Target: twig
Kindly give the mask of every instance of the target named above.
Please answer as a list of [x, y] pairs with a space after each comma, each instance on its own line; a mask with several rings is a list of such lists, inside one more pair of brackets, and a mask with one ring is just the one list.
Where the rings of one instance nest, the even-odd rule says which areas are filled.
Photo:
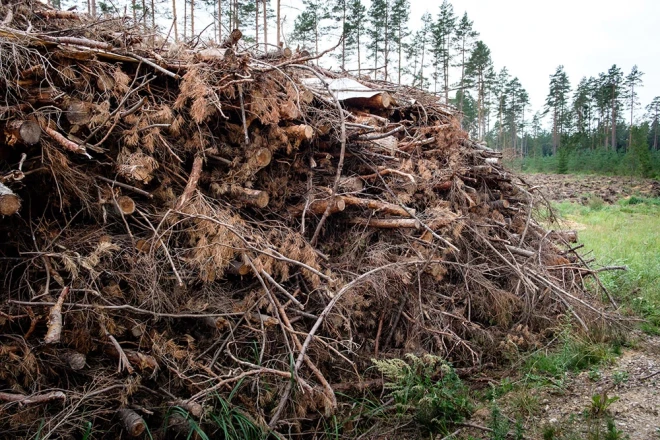
[[99, 175], [98, 174], [95, 178], [102, 181], [109, 183], [114, 186], [117, 186], [134, 192], [138, 194], [142, 195], [151, 199], [153, 199], [153, 195], [151, 193], [130, 185], [113, 180]]
[[192, 196], [193, 193], [197, 187], [197, 184], [201, 175], [203, 162], [203, 156], [197, 155], [194, 160], [186, 187], [181, 195], [178, 200], [175, 208], [177, 211], [184, 207]]

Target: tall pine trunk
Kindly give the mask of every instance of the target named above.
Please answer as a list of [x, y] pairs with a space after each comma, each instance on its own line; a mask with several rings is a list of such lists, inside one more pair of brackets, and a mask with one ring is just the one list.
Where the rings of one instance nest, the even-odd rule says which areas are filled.
[[634, 112], [634, 83], [632, 83], [631, 86], [631, 99], [630, 108], [631, 112], [630, 117], [630, 127], [629, 132], [628, 149], [630, 149], [632, 144], [632, 131]]
[[385, 12], [385, 18], [384, 41], [384, 80], [387, 81], [388, 79], [388, 61], [389, 55], [388, 51], [389, 33], [389, 2], [388, 0], [387, 5]]
[[267, 53], [268, 51], [267, 28], [267, 0], [263, 0], [263, 23], [264, 45], [264, 52]]
[[[466, 50], [465, 48], [466, 40], [467, 39], [463, 38], [462, 45], [462, 54], [461, 71], [460, 90], [459, 111], [462, 115], [463, 110], [464, 96], [465, 91], [464, 87], [465, 65], [465, 54]], [[461, 115], [461, 126], [463, 117]]]
[[194, 36], [195, 31], [194, 14], [194, 10], [195, 0], [190, 0], [190, 18], [191, 38], [195, 37]]
[[398, 32], [398, 83], [400, 86], [401, 82], [402, 58], [402, 44], [403, 46], [402, 37], [402, 27], [401, 23], [399, 23]]
[[259, 16], [259, 0], [255, 0], [255, 48], [258, 48], [259, 44], [259, 21], [260, 17]]
[[217, 0], [218, 2], [218, 43], [222, 43], [222, 0]]
[[173, 26], [175, 41], [177, 44], [179, 41], [178, 28], [177, 17], [176, 0], [172, 0], [173, 20]]
[[616, 133], [616, 118], [617, 114], [616, 107], [616, 85], [613, 84], [612, 89], [612, 102], [611, 113], [612, 119], [611, 136], [611, 140], [612, 150], [615, 151], [617, 150]]
[[276, 9], [277, 9], [276, 14], [276, 33], [277, 31], [276, 42], [279, 48], [280, 45], [281, 39], [281, 20], [280, 16], [281, 10], [281, 0], [277, 0]]

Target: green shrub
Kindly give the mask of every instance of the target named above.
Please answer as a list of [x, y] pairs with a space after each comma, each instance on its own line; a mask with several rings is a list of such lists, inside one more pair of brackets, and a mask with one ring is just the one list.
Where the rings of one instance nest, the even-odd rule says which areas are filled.
[[386, 380], [385, 388], [390, 389], [401, 417], [412, 417], [422, 430], [432, 434], [447, 434], [453, 424], [462, 422], [472, 411], [472, 405], [469, 396], [469, 391], [450, 365], [441, 358], [429, 354], [419, 357], [412, 354], [407, 354], [406, 359], [372, 360], [378, 370], [382, 373]]

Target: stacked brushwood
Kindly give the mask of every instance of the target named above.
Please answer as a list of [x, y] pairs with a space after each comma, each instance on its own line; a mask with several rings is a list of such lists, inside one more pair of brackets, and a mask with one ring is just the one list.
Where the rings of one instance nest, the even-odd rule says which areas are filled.
[[[499, 166], [497, 153], [469, 139], [452, 111], [426, 92], [385, 83], [344, 78], [315, 66], [310, 55], [279, 48], [265, 55], [244, 51], [238, 30], [222, 45], [200, 48], [139, 35], [144, 31], [125, 17], [93, 19], [75, 12], [54, 10], [40, 3], [22, 2], [0, 6], [0, 260], [4, 276], [0, 299], [0, 432], [19, 438], [79, 438], [88, 425], [109, 438], [150, 435], [159, 438], [185, 437], [199, 429], [219, 439], [217, 418], [249, 424], [278, 437], [314, 432], [329, 416], [346, 411], [367, 388], [380, 385], [370, 359], [400, 357], [407, 353], [433, 353], [448, 359], [465, 375], [504, 361], [510, 353], [536, 347], [567, 319], [585, 330], [613, 319], [585, 287], [595, 274], [568, 244], [574, 234], [544, 230], [531, 215], [539, 200], [535, 190]], [[360, 429], [344, 427], [347, 437]]]

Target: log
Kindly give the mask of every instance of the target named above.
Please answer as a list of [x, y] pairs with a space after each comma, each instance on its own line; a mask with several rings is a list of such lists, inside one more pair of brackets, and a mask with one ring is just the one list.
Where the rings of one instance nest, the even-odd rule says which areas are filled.
[[51, 344], [58, 343], [60, 340], [63, 324], [62, 311], [64, 300], [69, 291], [69, 287], [65, 286], [59, 296], [57, 301], [50, 311], [48, 322], [48, 329], [44, 341], [45, 344]]
[[352, 196], [342, 196], [341, 198], [347, 206], [356, 206], [361, 208], [374, 210], [380, 213], [405, 217], [413, 217], [417, 212], [413, 209], [405, 209], [398, 205], [371, 199], [364, 199]]
[[67, 150], [77, 154], [81, 154], [90, 157], [87, 153], [86, 148], [83, 146], [79, 145], [63, 136], [63, 135], [44, 124], [42, 128], [45, 133], [64, 148]]
[[172, 402], [173, 406], [177, 406], [185, 410], [190, 414], [195, 417], [199, 418], [204, 414], [204, 410], [202, 405], [196, 402], [184, 400], [178, 400], [180, 401]]
[[238, 42], [242, 37], [243, 36], [242, 32], [238, 29], [234, 29], [229, 35], [223, 42], [220, 46], [222, 48], [230, 48], [238, 43]]
[[314, 129], [308, 125], [302, 124], [300, 125], [295, 125], [281, 128], [286, 132], [288, 137], [299, 141], [306, 140], [312, 140], [314, 133]]
[[70, 124], [75, 125], [85, 125], [89, 123], [92, 117], [94, 109], [93, 103], [75, 100], [70, 102], [68, 106], [67, 105], [66, 117]]
[[118, 410], [118, 415], [125, 431], [132, 437], [137, 437], [141, 435], [146, 429], [146, 425], [144, 421], [141, 416], [134, 411], [126, 408]]
[[130, 197], [126, 196], [120, 196], [115, 198], [115, 203], [114, 204], [116, 212], [120, 215], [129, 216], [135, 213], [136, 208], [136, 204]]
[[506, 245], [506, 247], [511, 253], [523, 256], [528, 258], [532, 257], [536, 255], [536, 253], [528, 250], [508, 245]]
[[492, 209], [502, 210], [503, 209], [507, 209], [511, 206], [510, 205], [509, 201], [505, 200], [496, 200], [489, 203]]
[[272, 155], [271, 151], [267, 148], [259, 148], [249, 153], [248, 163], [252, 166], [257, 166], [255, 167], [261, 168], [265, 167], [270, 164], [272, 159]]
[[216, 184], [215, 183], [210, 185], [212, 192], [217, 196], [227, 196], [244, 204], [261, 208], [265, 208], [269, 203], [269, 194], [265, 191], [240, 187], [240, 186], [233, 185], [229, 186]]
[[49, 19], [54, 19], [77, 20], [81, 20], [83, 16], [79, 13], [74, 11], [49, 10], [48, 10], [39, 10], [34, 12], [35, 14], [41, 17]]
[[223, 330], [229, 327], [229, 324], [226, 318], [220, 317], [213, 317], [209, 316], [203, 318], [202, 321], [205, 325], [211, 328], [218, 330]]
[[299, 98], [301, 102], [308, 105], [312, 103], [314, 99], [314, 94], [308, 89], [302, 87], [298, 87], [300, 91]]
[[84, 368], [86, 364], [86, 355], [73, 350], [67, 349], [63, 349], [58, 352], [59, 359], [66, 363], [72, 370], [76, 371], [80, 370]]
[[356, 107], [379, 110], [387, 109], [391, 107], [393, 100], [389, 93], [385, 92], [382, 92], [369, 98], [351, 98], [344, 100], [345, 104], [352, 107]]
[[21, 200], [17, 195], [13, 193], [11, 189], [4, 185], [5, 184], [0, 183], [0, 215], [7, 216], [13, 215], [17, 213], [21, 207]]
[[59, 391], [51, 392], [29, 396], [21, 394], [10, 393], [0, 392], [0, 401], [9, 402], [16, 402], [25, 405], [37, 404], [46, 403], [56, 400], [66, 400], [66, 396], [63, 392]]
[[566, 230], [564, 231], [555, 231], [550, 235], [551, 239], [561, 241], [572, 243], [576, 243], [578, 240], [578, 235], [577, 231], [573, 230]]
[[245, 264], [242, 260], [232, 260], [225, 270], [230, 274], [244, 276], [250, 273], [251, 269], [249, 265]]
[[387, 218], [388, 219], [374, 218], [369, 219], [361, 218], [354, 218], [349, 220], [349, 223], [364, 226], [382, 229], [397, 229], [401, 228], [416, 229], [420, 229], [421, 225], [419, 221], [415, 219]]
[[[342, 196], [337, 196], [333, 198], [327, 198], [315, 200], [307, 207], [306, 215], [323, 215], [329, 207], [328, 214], [334, 214], [345, 210], [346, 204]], [[305, 204], [302, 204], [290, 210], [291, 214], [295, 216], [299, 216], [303, 214], [305, 208]]]
[[441, 182], [435, 185], [434, 188], [434, 189], [442, 191], [446, 191], [452, 189], [453, 185], [453, 180], [448, 180], [450, 181]]
[[[5, 126], [4, 131], [7, 138], [29, 145], [36, 145], [40, 140], [42, 132], [41, 128], [38, 123], [33, 121], [11, 120]], [[9, 144], [14, 144], [10, 140]]]

